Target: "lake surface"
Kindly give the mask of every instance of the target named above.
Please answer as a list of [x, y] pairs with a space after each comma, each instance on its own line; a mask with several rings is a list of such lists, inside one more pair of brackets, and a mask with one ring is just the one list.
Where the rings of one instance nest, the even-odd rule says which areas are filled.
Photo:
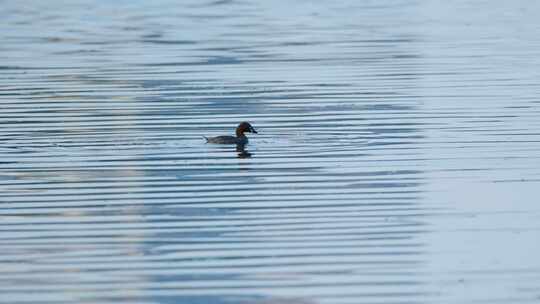
[[[539, 1], [210, 1], [0, 1], [0, 303], [193, 303], [197, 304], [434, 303], [540, 303], [540, 42]], [[250, 121], [260, 134], [252, 134], [246, 151], [236, 151], [235, 147], [206, 144], [202, 136], [232, 134], [238, 122]]]

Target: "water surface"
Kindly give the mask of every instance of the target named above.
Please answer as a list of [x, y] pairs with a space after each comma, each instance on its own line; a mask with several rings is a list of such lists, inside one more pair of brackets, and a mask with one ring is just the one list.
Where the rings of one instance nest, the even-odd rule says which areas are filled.
[[[342, 1], [333, 4], [314, 1], [181, 1], [0, 1], [0, 297], [0, 303], [339, 303], [538, 303], [540, 296], [540, 211], [538, 199], [540, 176], [540, 56], [538, 4], [528, 1]], [[206, 145], [202, 136], [229, 134], [243, 120], [250, 121], [259, 132], [242, 153], [233, 147]]]

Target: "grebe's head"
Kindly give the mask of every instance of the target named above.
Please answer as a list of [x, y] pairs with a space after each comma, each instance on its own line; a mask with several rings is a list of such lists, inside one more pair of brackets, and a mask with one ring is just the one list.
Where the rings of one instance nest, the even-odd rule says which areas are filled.
[[253, 133], [257, 134], [258, 132], [252, 127], [250, 123], [246, 122], [241, 122], [236, 129], [236, 134], [237, 136], [241, 136], [246, 132]]

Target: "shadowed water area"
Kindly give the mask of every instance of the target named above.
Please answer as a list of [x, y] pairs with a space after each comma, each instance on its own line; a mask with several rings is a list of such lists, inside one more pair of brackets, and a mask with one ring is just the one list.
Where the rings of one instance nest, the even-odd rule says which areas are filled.
[[[245, 304], [436, 303], [539, 303], [540, 297], [540, 32], [538, 1], [63, 1], [0, 1], [0, 303], [144, 303]], [[239, 152], [236, 147], [206, 144], [202, 136], [232, 135], [239, 121], [250, 121], [260, 134], [248, 134], [251, 143]]]

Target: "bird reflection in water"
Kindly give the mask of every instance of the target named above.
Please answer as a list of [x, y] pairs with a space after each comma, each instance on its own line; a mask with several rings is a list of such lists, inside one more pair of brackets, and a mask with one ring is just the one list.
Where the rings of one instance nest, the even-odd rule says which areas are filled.
[[253, 153], [251, 153], [245, 149], [246, 144], [237, 144], [236, 146], [236, 150], [238, 153], [237, 157], [240, 158], [251, 158], [252, 154]]

